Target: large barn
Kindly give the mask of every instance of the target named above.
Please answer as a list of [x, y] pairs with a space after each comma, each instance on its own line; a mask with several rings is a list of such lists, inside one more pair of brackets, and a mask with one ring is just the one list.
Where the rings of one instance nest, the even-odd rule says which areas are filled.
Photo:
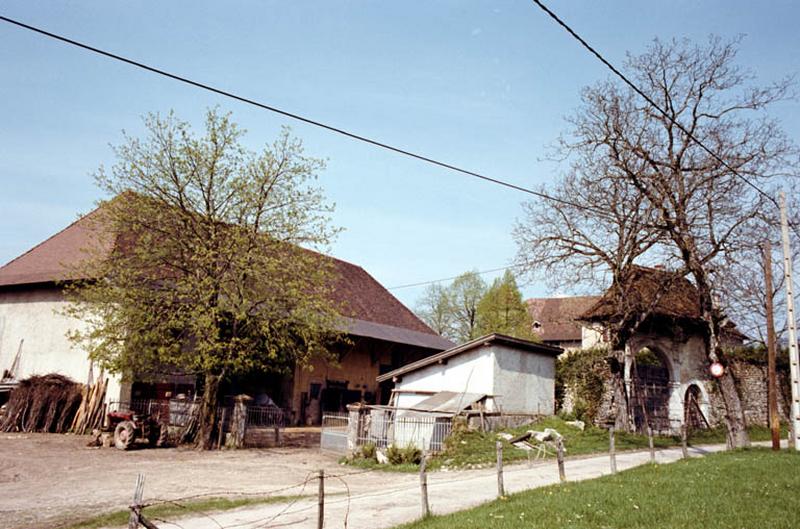
[[[246, 393], [291, 411], [294, 423], [318, 423], [323, 411], [339, 411], [351, 402], [384, 403], [389, 399], [392, 383], [380, 385], [375, 381], [379, 375], [452, 347], [452, 343], [435, 333], [361, 267], [332, 257], [324, 257], [331, 260], [336, 271], [335, 302], [345, 302], [350, 312], [343, 324], [352, 344], [338, 352], [340, 360], [337, 365], [321, 361], [315, 362], [312, 370], [296, 368], [290, 376], [259, 374], [229, 383], [224, 390], [230, 394]], [[97, 368], [92, 366], [85, 351], [71, 342], [66, 334], [86, 324], [63, 313], [67, 306], [62, 285], [67, 282], [86, 278], [72, 277], [77, 264], [86, 257], [85, 248], [102, 246], [110, 238], [96, 232], [98, 223], [90, 222], [92, 212], [0, 268], [0, 371], [6, 372], [4, 388], [13, 387], [13, 382], [35, 374], [60, 373], [80, 382], [99, 375]], [[191, 399], [195, 389], [194, 377], [164, 377], [158, 383], [124, 382], [118, 377], [111, 377], [106, 400], [111, 401], [151, 398], [167, 398], [182, 394]]]

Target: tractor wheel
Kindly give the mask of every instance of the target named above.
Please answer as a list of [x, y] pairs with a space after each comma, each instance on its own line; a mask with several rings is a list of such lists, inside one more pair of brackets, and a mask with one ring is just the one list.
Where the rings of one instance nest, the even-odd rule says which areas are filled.
[[127, 450], [134, 443], [136, 436], [136, 431], [134, 423], [131, 421], [121, 421], [116, 427], [114, 433], [114, 443], [116, 448], [122, 450]]

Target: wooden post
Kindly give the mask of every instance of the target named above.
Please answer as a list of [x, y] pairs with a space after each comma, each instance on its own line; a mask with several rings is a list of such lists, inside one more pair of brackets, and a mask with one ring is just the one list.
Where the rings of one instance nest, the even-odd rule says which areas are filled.
[[318, 477], [319, 481], [318, 498], [318, 514], [317, 529], [323, 529], [324, 525], [324, 470], [320, 468]]
[[557, 454], [557, 462], [558, 466], [559, 478], [560, 482], [565, 482], [566, 480], [564, 464], [564, 447], [562, 438], [558, 438], [556, 442]]
[[420, 474], [419, 474], [421, 493], [421, 507], [422, 517], [426, 518], [431, 515], [428, 498], [428, 491], [426, 467], [427, 454], [423, 453], [420, 465]]
[[689, 458], [688, 449], [688, 426], [686, 420], [682, 426], [681, 433], [681, 440], [682, 458]]
[[497, 461], [496, 465], [497, 473], [497, 481], [498, 497], [505, 497], [505, 492], [503, 480], [503, 453], [502, 442], [498, 441], [496, 443], [496, 455]]
[[656, 461], [652, 428], [648, 423], [647, 429], [648, 439], [648, 443], [650, 455], [650, 459], [651, 463], [655, 463]]
[[611, 472], [613, 473], [617, 473], [617, 467], [615, 447], [615, 428], [612, 424], [609, 429], [609, 449]]
[[767, 338], [768, 360], [768, 375], [767, 379], [768, 397], [768, 421], [771, 431], [772, 449], [776, 451], [780, 450], [780, 420], [778, 414], [776, 372], [776, 340], [774, 328], [772, 268], [771, 256], [772, 246], [769, 241], [764, 241], [763, 246], [764, 260]]
[[142, 501], [145, 477], [143, 473], [139, 473], [137, 477], [133, 498], [132, 506], [130, 506], [131, 512], [128, 523], [128, 529], [138, 529], [140, 520], [140, 508]]

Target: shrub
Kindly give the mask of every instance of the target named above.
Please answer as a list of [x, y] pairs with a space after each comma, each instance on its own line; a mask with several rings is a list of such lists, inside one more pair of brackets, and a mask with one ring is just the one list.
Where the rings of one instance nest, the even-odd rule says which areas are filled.
[[417, 465], [421, 463], [422, 457], [422, 452], [419, 448], [414, 445], [409, 445], [402, 449], [402, 454], [403, 462]]
[[402, 464], [403, 460], [403, 452], [401, 448], [395, 445], [390, 445], [386, 451], [386, 456], [390, 464], [397, 465]]
[[361, 447], [360, 452], [360, 458], [368, 460], [377, 460], [376, 451], [376, 445], [373, 443], [366, 443]]
[[390, 464], [395, 465], [405, 464], [404, 463], [417, 465], [421, 462], [422, 456], [422, 451], [417, 447], [411, 444], [410, 444], [405, 447], [399, 447], [395, 445], [391, 445], [387, 448], [386, 455]]

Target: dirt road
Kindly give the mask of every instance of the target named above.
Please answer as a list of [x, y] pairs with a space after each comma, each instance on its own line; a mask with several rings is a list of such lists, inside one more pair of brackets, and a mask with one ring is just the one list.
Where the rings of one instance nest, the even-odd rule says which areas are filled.
[[0, 434], [0, 527], [7, 529], [57, 527], [67, 521], [126, 507], [129, 503], [138, 472], [145, 472], [146, 480], [145, 497], [177, 497], [199, 493], [221, 493], [226, 491], [255, 492], [283, 487], [300, 481], [309, 472], [323, 467], [332, 473], [341, 469], [334, 456], [321, 455], [319, 450], [298, 448], [233, 451], [198, 452], [185, 449], [143, 449], [124, 452], [114, 449], [86, 448], [88, 437], [51, 434]]
[[[340, 478], [349, 485], [350, 494], [345, 494], [344, 483], [336, 479], [326, 479], [326, 491], [334, 493], [325, 504], [325, 527], [329, 529], [347, 527], [355, 529], [374, 528], [387, 528], [419, 518], [421, 513], [419, 482], [416, 476], [385, 477], [385, 482], [379, 489], [365, 491], [362, 482], [370, 474], [354, 474]], [[233, 527], [237, 529], [254, 529], [258, 527], [289, 527], [301, 529], [317, 527], [317, 506], [315, 498], [282, 505], [275, 504], [206, 516], [198, 516], [176, 520], [184, 529], [214, 529]], [[495, 498], [497, 493], [496, 472], [492, 469], [473, 471], [429, 474], [429, 502], [434, 514], [443, 514], [475, 506]], [[559, 482], [555, 461], [548, 460], [529, 468], [526, 464], [507, 467], [504, 476], [507, 494]], [[609, 458], [605, 455], [566, 461], [566, 475], [569, 480], [591, 479], [609, 473]], [[649, 462], [649, 452], [618, 454], [617, 462], [619, 471]], [[657, 459], [660, 464], [675, 461], [681, 457], [681, 449], [658, 450]], [[691, 455], [695, 457], [725, 449], [723, 445], [690, 448]]]
[[[184, 449], [144, 449], [127, 452], [85, 447], [86, 437], [38, 434], [0, 434], [0, 527], [11, 529], [57, 527], [93, 515], [125, 508], [129, 504], [137, 474], [142, 471], [146, 476], [144, 501], [156, 498], [174, 499], [197, 494], [226, 495], [231, 492], [261, 494], [277, 490], [282, 495], [315, 494], [318, 484], [313, 475], [319, 469], [324, 469], [327, 476], [326, 528], [343, 527], [346, 515], [351, 528], [388, 527], [417, 518], [421, 512], [418, 475], [383, 472], [363, 472], [339, 465], [336, 456], [322, 454], [316, 449], [279, 449], [207, 452], [201, 453]], [[216, 528], [235, 525], [239, 529], [289, 524], [292, 528], [316, 527], [317, 505], [315, 497], [290, 504], [271, 504], [215, 514], [177, 520], [185, 529]], [[496, 475], [492, 469], [430, 473], [429, 478], [430, 503], [435, 514], [463, 509], [493, 499], [496, 494]], [[556, 482], [558, 478], [555, 461], [549, 460], [531, 468], [521, 465], [507, 467], [505, 475], [506, 491], [513, 492]], [[568, 460], [566, 470], [569, 479], [588, 479], [609, 472], [608, 456]], [[649, 456], [645, 452], [620, 454], [617, 461], [620, 470], [646, 462]], [[680, 449], [658, 451], [658, 461], [667, 462], [680, 458]], [[724, 448], [716, 446], [692, 449], [693, 455]], [[291, 487], [308, 479], [308, 485]]]

